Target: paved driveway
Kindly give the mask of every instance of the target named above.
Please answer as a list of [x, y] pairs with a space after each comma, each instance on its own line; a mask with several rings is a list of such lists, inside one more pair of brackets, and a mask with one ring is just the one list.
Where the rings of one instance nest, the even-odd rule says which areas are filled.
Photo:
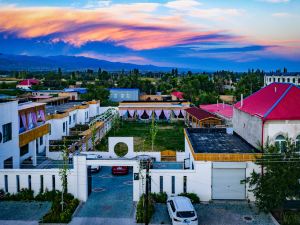
[[134, 214], [132, 186], [133, 177], [131, 168], [128, 175], [122, 176], [113, 176], [111, 173], [111, 167], [102, 167], [100, 172], [93, 174], [92, 183], [92, 192], [89, 197], [87, 201], [78, 212], [72, 220], [71, 224], [132, 224], [133, 222]]
[[[194, 206], [197, 212], [199, 223], [199, 225], [274, 225], [274, 224], [271, 218], [268, 214], [258, 213], [257, 209], [253, 204], [249, 205], [249, 204], [243, 201], [217, 201], [207, 204], [198, 204]], [[167, 211], [166, 204], [156, 204], [155, 209], [156, 207], [155, 214], [152, 218], [151, 224], [171, 224]]]

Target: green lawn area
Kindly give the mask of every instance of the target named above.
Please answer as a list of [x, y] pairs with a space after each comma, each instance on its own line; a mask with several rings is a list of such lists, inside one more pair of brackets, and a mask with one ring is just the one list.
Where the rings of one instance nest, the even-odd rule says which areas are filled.
[[[97, 146], [96, 149], [102, 151], [108, 151], [108, 137], [134, 137], [134, 147], [135, 151], [152, 151], [151, 146], [150, 129], [151, 123], [135, 122], [128, 122], [122, 121], [119, 129], [117, 130], [112, 129], [101, 141]], [[157, 123], [158, 129], [154, 145], [153, 151], [173, 150], [178, 151], [184, 151], [184, 123], [180, 121], [181, 122], [167, 123], [168, 122], [161, 123]], [[122, 151], [124, 147], [120, 147], [120, 151]]]

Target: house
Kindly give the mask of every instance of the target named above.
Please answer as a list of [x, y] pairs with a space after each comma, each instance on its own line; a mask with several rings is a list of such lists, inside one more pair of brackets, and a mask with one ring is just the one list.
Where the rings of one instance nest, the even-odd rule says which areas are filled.
[[175, 91], [171, 93], [172, 100], [183, 100], [184, 98], [184, 93], [183, 92]]
[[280, 73], [282, 72], [277, 72], [273, 73], [268, 73], [264, 75], [264, 85], [266, 86], [273, 83], [277, 82], [278, 83], [286, 83], [293, 84], [299, 86], [300, 86], [300, 73], [288, 72]]
[[222, 124], [222, 120], [213, 114], [202, 109], [196, 107], [193, 107], [185, 109], [186, 113], [185, 119], [185, 123], [189, 126], [193, 128], [198, 128], [207, 127], [205, 128], [211, 127], [215, 127]]
[[41, 82], [39, 80], [32, 78], [33, 79], [28, 79], [20, 81], [18, 85], [17, 84], [16, 88], [28, 90], [32, 88], [33, 85], [37, 85]]
[[119, 113], [122, 119], [129, 120], [147, 120], [151, 119], [153, 114], [157, 120], [172, 120], [183, 119], [185, 116], [185, 109], [189, 107], [190, 103], [186, 101], [160, 101], [156, 102], [150, 101], [124, 101], [119, 104]]
[[110, 96], [109, 97], [110, 101], [116, 102], [129, 101], [139, 101], [139, 97], [140, 93], [139, 89], [135, 88], [111, 88], [107, 90], [111, 91], [110, 92]]
[[285, 139], [283, 138], [287, 136], [296, 142], [300, 141], [300, 88], [299, 88], [293, 84], [281, 83], [272, 83], [246, 98], [235, 104], [233, 108], [233, 130], [237, 133], [250, 144], [256, 147], [259, 147], [268, 143], [274, 144], [274, 143], [278, 144], [280, 148], [284, 148]]
[[74, 91], [67, 91], [67, 92], [63, 90], [39, 90], [37, 91], [32, 91], [33, 98], [37, 98], [36, 99], [40, 97], [40, 98], [45, 96], [46, 98], [47, 96], [50, 97], [54, 96], [57, 97], [69, 97], [70, 100], [77, 100], [79, 99], [78, 94], [78, 92]]

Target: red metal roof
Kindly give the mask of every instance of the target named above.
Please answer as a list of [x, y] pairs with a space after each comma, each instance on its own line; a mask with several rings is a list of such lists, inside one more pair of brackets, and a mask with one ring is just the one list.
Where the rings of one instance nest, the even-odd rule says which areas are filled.
[[183, 99], [184, 98], [183, 95], [185, 93], [177, 91], [175, 92], [173, 92], [170, 94], [178, 98], [179, 99]]
[[190, 107], [192, 108], [185, 109], [185, 111], [193, 116], [199, 120], [205, 119], [208, 118], [214, 118], [219, 119], [218, 117], [211, 113], [196, 107]]
[[39, 84], [39, 80], [35, 79], [25, 79], [27, 80], [23, 80], [18, 84], [23, 85], [35, 85]]
[[219, 115], [228, 119], [231, 119], [233, 115], [233, 106], [231, 105], [219, 103], [220, 104], [216, 104], [200, 105], [199, 107], [204, 110], [215, 114], [218, 115]]
[[241, 102], [236, 103], [234, 106], [235, 108], [254, 116], [258, 116], [263, 120], [300, 120], [300, 89], [296, 86], [292, 84], [280, 83], [273, 83], [265, 87], [248, 97], [243, 100], [243, 104], [241, 107]]

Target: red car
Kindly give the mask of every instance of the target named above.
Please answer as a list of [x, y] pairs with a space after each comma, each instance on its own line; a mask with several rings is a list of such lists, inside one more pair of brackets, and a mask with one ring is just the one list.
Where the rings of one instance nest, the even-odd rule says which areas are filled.
[[128, 170], [129, 172], [128, 166], [113, 166], [112, 169], [112, 174], [115, 175], [124, 175], [128, 174]]

